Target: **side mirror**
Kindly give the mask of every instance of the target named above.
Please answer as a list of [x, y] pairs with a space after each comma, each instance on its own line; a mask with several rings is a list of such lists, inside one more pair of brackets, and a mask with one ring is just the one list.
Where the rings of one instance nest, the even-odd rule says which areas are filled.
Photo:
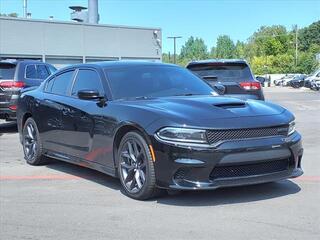
[[80, 92], [79, 90], [77, 94], [79, 98], [79, 99], [86, 100], [95, 100], [100, 99], [102, 98], [99, 93], [99, 91], [95, 90], [80, 90]]
[[213, 84], [213, 88], [221, 95], [223, 95], [224, 94], [226, 89], [224, 85], [218, 83], [214, 85]]

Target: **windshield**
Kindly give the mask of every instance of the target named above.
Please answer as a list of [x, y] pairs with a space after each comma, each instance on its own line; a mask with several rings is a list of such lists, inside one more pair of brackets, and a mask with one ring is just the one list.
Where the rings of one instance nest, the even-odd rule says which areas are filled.
[[14, 79], [15, 69], [16, 66], [14, 64], [0, 63], [0, 79]]
[[212, 64], [207, 65], [193, 66], [189, 67], [189, 69], [201, 77], [207, 80], [214, 80], [220, 82], [238, 82], [254, 80], [250, 69], [248, 65], [244, 64]]
[[172, 66], [158, 66], [132, 66], [123, 68], [105, 69], [106, 74], [108, 78], [113, 98], [116, 99], [120, 99], [148, 97], [163, 97], [168, 96], [191, 95], [210, 95], [215, 94], [214, 90], [209, 85], [187, 70], [183, 68]]

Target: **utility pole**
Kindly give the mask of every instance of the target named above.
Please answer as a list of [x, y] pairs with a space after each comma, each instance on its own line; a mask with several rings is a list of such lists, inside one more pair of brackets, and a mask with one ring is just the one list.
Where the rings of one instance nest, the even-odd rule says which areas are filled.
[[26, 18], [27, 18], [27, 0], [23, 0], [23, 17]]
[[298, 62], [298, 25], [295, 25], [295, 66], [297, 66]]
[[174, 41], [174, 57], [173, 55], [174, 60], [174, 64], [176, 64], [176, 39], [183, 38], [180, 36], [171, 36], [167, 38], [169, 39], [173, 39]]

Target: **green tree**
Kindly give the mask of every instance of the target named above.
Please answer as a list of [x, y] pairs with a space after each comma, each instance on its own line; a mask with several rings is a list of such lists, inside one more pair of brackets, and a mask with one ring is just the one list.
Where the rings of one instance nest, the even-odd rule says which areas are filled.
[[298, 36], [299, 50], [303, 51], [307, 51], [312, 44], [316, 45], [320, 45], [320, 20], [318, 21], [313, 23], [307, 27], [301, 29], [298, 33], [299, 33]]
[[162, 56], [162, 62], [169, 63], [171, 63], [171, 60], [168, 53], [163, 53]]
[[182, 47], [181, 50], [179, 57], [179, 62], [182, 62], [183, 64], [187, 61], [195, 60], [204, 59], [208, 58], [208, 54], [207, 47], [204, 42], [203, 39], [199, 38], [194, 38], [192, 35], [185, 43]]
[[217, 45], [215, 51], [215, 57], [220, 58], [234, 58], [236, 55], [236, 51], [235, 53], [236, 48], [233, 42], [229, 36], [227, 35], [222, 35], [217, 38]]
[[292, 33], [288, 33], [285, 27], [280, 25], [275, 25], [271, 26], [263, 26], [258, 29], [249, 39], [249, 43], [254, 44], [254, 51], [253, 56], [259, 56], [283, 54], [287, 52], [290, 47], [292, 48], [294, 46], [291, 43], [293, 39]]
[[236, 45], [235, 46], [235, 57], [238, 58], [242, 58], [242, 59], [246, 57], [246, 54], [245, 43], [241, 42], [242, 41], [237, 41]]
[[18, 14], [17, 13], [13, 13], [5, 14], [0, 13], [0, 17], [18, 17]]

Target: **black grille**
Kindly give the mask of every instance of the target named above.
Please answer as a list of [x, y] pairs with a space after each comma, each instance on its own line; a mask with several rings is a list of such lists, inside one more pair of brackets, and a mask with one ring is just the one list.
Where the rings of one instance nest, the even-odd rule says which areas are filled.
[[212, 179], [227, 178], [238, 177], [245, 177], [264, 174], [269, 174], [283, 171], [288, 170], [289, 166], [289, 159], [284, 159], [282, 160], [276, 160], [260, 163], [232, 166], [218, 166], [214, 168], [210, 175], [211, 180]]
[[207, 138], [210, 144], [212, 144], [216, 143], [220, 141], [231, 140], [238, 140], [254, 138], [263, 137], [267, 137], [283, 135], [285, 136], [287, 134], [288, 128], [287, 126], [280, 126], [276, 127], [260, 128], [245, 129], [241, 129], [219, 130], [208, 130], [207, 133]]
[[185, 179], [186, 175], [190, 172], [190, 169], [185, 168], [181, 168], [175, 173], [174, 178], [177, 180], [181, 180]]

